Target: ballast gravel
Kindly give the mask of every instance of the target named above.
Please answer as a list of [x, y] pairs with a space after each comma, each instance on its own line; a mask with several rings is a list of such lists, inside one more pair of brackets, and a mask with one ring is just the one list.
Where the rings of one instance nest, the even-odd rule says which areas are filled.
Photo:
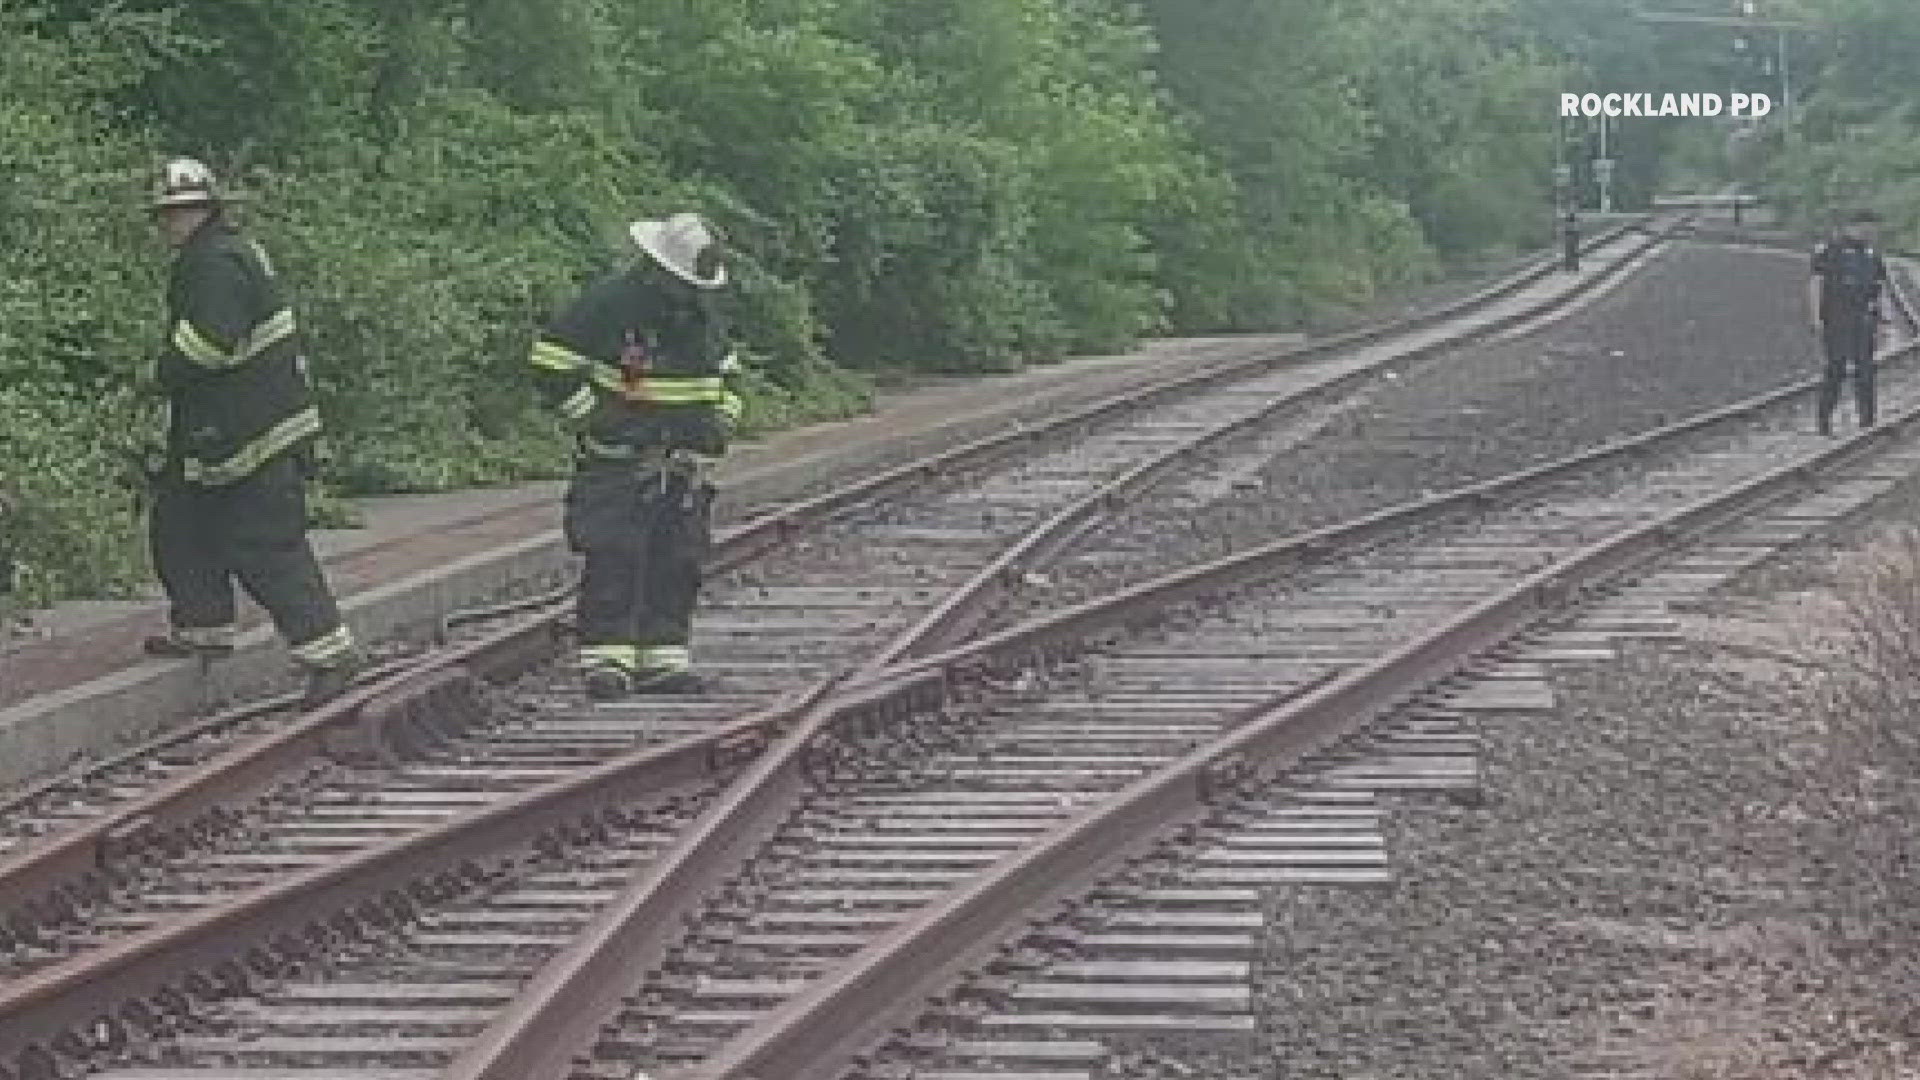
[[[1390, 799], [1387, 840], [1397, 880], [1377, 889], [1306, 887], [1271, 893], [1266, 944], [1254, 981], [1261, 1037], [1247, 1061], [1218, 1075], [1323, 1080], [1600, 1078], [1678, 1080], [1907, 1076], [1897, 1002], [1914, 998], [1887, 961], [1863, 964], [1835, 923], [1851, 854], [1839, 854], [1818, 818], [1835, 797], [1819, 789], [1823, 740], [1808, 714], [1819, 702], [1738, 653], [1700, 642], [1680, 646], [1628, 645], [1619, 662], [1554, 668], [1559, 710], [1484, 723], [1483, 804], [1420, 796]], [[1110, 543], [1096, 569], [1057, 582], [1048, 604], [1164, 571], [1185, 560], [1312, 528], [1643, 431], [1814, 373], [1816, 344], [1803, 324], [1804, 261], [1755, 251], [1682, 244], [1640, 278], [1582, 313], [1526, 339], [1456, 351], [1379, 387], [1208, 509], [1143, 506], [1123, 537], [1159, 536], [1156, 546]]]
[[[1491, 1078], [1799, 1076], [1817, 1051], [1807, 1041], [1774, 1041], [1796, 1027], [1793, 981], [1771, 975], [1782, 968], [1821, 978], [1805, 949], [1818, 941], [1813, 900], [1797, 889], [1793, 767], [1782, 762], [1800, 734], [1794, 717], [1777, 715], [1703, 653], [1644, 651], [1618, 663], [1560, 670], [1558, 712], [1484, 725], [1484, 805], [1476, 808], [1430, 797], [1393, 800], [1386, 836], [1396, 881], [1369, 893], [1325, 887], [1278, 891], [1270, 899], [1268, 941], [1257, 978], [1266, 1075], [1305, 1078]], [[1716, 1065], [1763, 1059], [1782, 1072], [1715, 1072]], [[1725, 978], [1760, 985], [1759, 993], [1730, 992]]]
[[[1123, 522], [1087, 541], [1091, 555], [1057, 569], [1023, 592], [1018, 606], [1023, 615], [1067, 604], [1207, 558], [1334, 523], [1412, 499], [1562, 457], [1684, 418], [1815, 374], [1817, 346], [1804, 320], [1805, 262], [1789, 255], [1680, 241], [1642, 272], [1564, 320], [1509, 341], [1463, 347], [1418, 364], [1399, 378], [1381, 380], [1230, 485], [1209, 482], [1229, 461], [1257, 453], [1257, 437], [1223, 449], [1187, 478], [1186, 489], [1204, 492], [1198, 499], [1151, 494], [1129, 509]], [[1177, 479], [1156, 491], [1183, 487]]]

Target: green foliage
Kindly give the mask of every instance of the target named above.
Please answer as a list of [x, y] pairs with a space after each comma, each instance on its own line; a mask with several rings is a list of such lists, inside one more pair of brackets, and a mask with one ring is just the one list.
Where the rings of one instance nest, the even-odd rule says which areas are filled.
[[7, 467], [0, 474], [0, 502], [9, 509], [0, 519], [0, 547], [16, 562], [14, 587], [28, 606], [62, 597], [116, 595], [133, 586], [144, 574], [144, 552], [135, 502], [135, 489], [125, 481], [126, 465], [112, 439], [99, 437], [119, 427], [124, 403], [110, 399], [58, 398], [41, 391], [0, 388], [0, 449]]
[[859, 366], [901, 365], [924, 370], [1013, 367], [1022, 357], [1057, 347], [1046, 297], [1021, 265], [1023, 243], [1030, 223], [1018, 148], [1005, 141], [924, 123], [864, 129], [837, 182], [839, 227], [831, 272], [820, 282], [819, 294], [830, 309], [831, 353]]
[[1000, 371], [1074, 351], [1123, 349], [1148, 332], [1284, 328], [1326, 302], [1352, 303], [1428, 279], [1447, 257], [1538, 239], [1537, 221], [1514, 206], [1544, 206], [1552, 133], [1541, 113], [1556, 72], [1529, 37], [1590, 40], [1595, 28], [1544, 0], [1392, 0], [1382, 6], [1305, 0], [513, 0], [125, 0], [105, 6], [72, 0], [0, 1], [0, 399], [10, 421], [0, 438], [27, 444], [0, 477], [36, 500], [27, 538], [36, 598], [110, 591], [138, 575], [131, 492], [115, 462], [157, 422], [135, 393], [157, 339], [163, 252], [139, 210], [144, 186], [162, 156], [199, 155], [258, 197], [244, 217], [274, 257], [295, 300], [328, 427], [315, 520], [347, 521], [343, 493], [432, 490], [558, 474], [570, 448], [528, 388], [524, 354], [536, 325], [592, 275], [633, 254], [623, 238], [632, 219], [696, 208], [728, 237], [740, 333], [754, 382], [744, 422], [749, 433], [868, 408], [873, 382], [897, 371]]
[[1860, 206], [1878, 210], [1885, 220], [1883, 241], [1890, 247], [1920, 247], [1920, 110], [1913, 105], [1920, 90], [1920, 71], [1911, 63], [1915, 48], [1920, 50], [1920, 19], [1911, 5], [1893, 0], [1799, 0], [1788, 13], [1807, 19], [1807, 29], [1793, 34], [1799, 107], [1789, 124], [1772, 124], [1745, 145], [1742, 160], [1749, 172], [1760, 177], [1797, 223], [1819, 232], [1830, 228], [1843, 212]]

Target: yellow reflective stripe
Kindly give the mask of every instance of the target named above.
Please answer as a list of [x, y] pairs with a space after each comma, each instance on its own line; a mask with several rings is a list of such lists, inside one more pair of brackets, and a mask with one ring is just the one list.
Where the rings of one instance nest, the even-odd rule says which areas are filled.
[[641, 385], [634, 400], [663, 404], [722, 404], [727, 390], [717, 379], [709, 382], [663, 383], [659, 380], [650, 379]]
[[586, 366], [588, 362], [586, 358], [563, 346], [549, 340], [541, 339], [535, 342], [530, 351], [529, 359], [534, 366], [561, 372], [571, 372]]
[[207, 339], [189, 321], [182, 319], [176, 324], [171, 339], [173, 344], [192, 361], [205, 367], [216, 368], [227, 366], [229, 360], [227, 354]]
[[720, 404], [727, 391], [724, 380], [717, 376], [692, 376], [648, 375], [630, 386], [622, 379], [619, 372], [609, 366], [601, 365], [594, 371], [594, 382], [632, 402], [663, 404]]
[[207, 627], [174, 627], [170, 635], [177, 640], [192, 646], [204, 648], [232, 647], [238, 630], [233, 624]]
[[618, 369], [602, 363], [588, 363], [586, 374], [592, 383], [615, 394], [622, 394], [624, 390], [624, 380]]
[[251, 474], [275, 455], [286, 450], [304, 438], [318, 434], [322, 424], [317, 409], [310, 407], [273, 426], [260, 436], [223, 461], [209, 464], [188, 456], [183, 463], [183, 472], [185, 480], [205, 485], [221, 485], [233, 483]]
[[296, 659], [311, 666], [329, 666], [345, 658], [353, 649], [354, 640], [347, 627], [343, 625], [329, 633], [305, 643], [291, 646], [289, 651]]
[[593, 410], [597, 399], [591, 386], [583, 384], [571, 395], [560, 403], [559, 410], [566, 418], [576, 420], [583, 418]]
[[631, 644], [582, 645], [578, 651], [578, 660], [581, 668], [614, 667], [630, 671], [637, 667], [639, 650]]
[[630, 402], [660, 404], [720, 404], [728, 390], [721, 376], [691, 376], [648, 374], [630, 386], [616, 367], [602, 363], [594, 363], [587, 373], [594, 384]]
[[662, 645], [645, 647], [638, 650], [638, 664], [644, 669], [656, 671], [685, 671], [691, 666], [690, 650], [685, 645]]
[[295, 331], [295, 321], [291, 309], [282, 308], [256, 326], [241, 338], [231, 353], [221, 349], [184, 318], [176, 324], [172, 337], [173, 344], [192, 361], [208, 368], [221, 369], [244, 364], [275, 344], [290, 337]]
[[243, 363], [257, 356], [273, 345], [292, 336], [296, 329], [293, 313], [290, 308], [283, 308], [251, 330], [236, 350], [235, 363]]

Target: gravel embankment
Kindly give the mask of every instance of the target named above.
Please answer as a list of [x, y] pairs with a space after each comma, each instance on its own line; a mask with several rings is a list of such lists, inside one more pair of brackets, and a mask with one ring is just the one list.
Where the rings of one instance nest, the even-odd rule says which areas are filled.
[[[1920, 675], [1909, 662], [1916, 622], [1907, 603], [1920, 580], [1913, 549], [1878, 541], [1909, 526], [1919, 490], [1911, 484], [1829, 541], [1807, 547], [1773, 573], [1747, 577], [1726, 609], [1744, 624], [1701, 618], [1685, 646], [1629, 645], [1621, 662], [1556, 668], [1557, 712], [1484, 724], [1484, 806], [1418, 797], [1392, 801], [1387, 835], [1398, 881], [1370, 894], [1320, 888], [1276, 891], [1269, 899], [1268, 947], [1256, 979], [1263, 1021], [1259, 1074], [1295, 1078], [1619, 1078], [1623, 1080], [1882, 1080], [1920, 1075], [1920, 956], [1920, 877], [1913, 869], [1913, 822], [1920, 818]], [[1902, 630], [1896, 638], [1854, 638], [1846, 611], [1892, 599], [1875, 625]], [[1784, 664], [1744, 647], [1754, 623], [1786, 654]], [[1782, 583], [1817, 591], [1782, 595]], [[1861, 680], [1850, 664], [1880, 673]]]
[[[1902, 1059], [1897, 1002], [1912, 999], [1903, 963], [1837, 938], [1831, 914], [1862, 902], [1839, 887], [1862, 865], [1900, 866], [1900, 831], [1841, 828], [1841, 846], [1820, 819], [1845, 801], [1824, 770], [1820, 708], [1834, 706], [1791, 668], [1768, 667], [1704, 642], [1677, 648], [1631, 646], [1620, 663], [1557, 668], [1558, 712], [1484, 725], [1484, 805], [1421, 797], [1391, 800], [1388, 839], [1399, 880], [1379, 890], [1303, 887], [1270, 897], [1268, 947], [1256, 977], [1263, 1037], [1246, 1074], [1320, 1080], [1609, 1077], [1676, 1080], [1782, 1077], [1861, 1080]], [[1173, 534], [1238, 543], [1302, 530], [1647, 429], [1806, 375], [1813, 349], [1799, 308], [1804, 269], [1792, 259], [1705, 247], [1681, 249], [1641, 280], [1588, 311], [1527, 340], [1447, 356], [1378, 391], [1264, 470], [1263, 486]], [[1144, 556], [1071, 583], [1085, 589], [1154, 568]], [[1772, 576], [1801, 585], [1834, 581], [1832, 571], [1800, 565]], [[1887, 510], [1908, 517], [1920, 500], [1917, 483]], [[1176, 558], [1162, 546], [1158, 570]]]
[[[1809, 899], [1797, 891], [1791, 757], [1806, 725], [1774, 711], [1703, 649], [1673, 656], [1641, 651], [1621, 663], [1563, 672], [1558, 714], [1490, 724], [1484, 730], [1485, 805], [1479, 809], [1420, 797], [1396, 801], [1387, 836], [1399, 880], [1372, 894], [1324, 888], [1281, 891], [1270, 902], [1269, 946], [1256, 987], [1264, 1006], [1264, 1057], [1289, 1078], [1500, 1077], [1505, 1080], [1601, 1075], [1661, 1077], [1801, 1076], [1806, 1039], [1773, 1040], [1798, 1025], [1794, 980], [1769, 977], [1796, 967], [1812, 986], [1823, 974], [1799, 949], [1813, 935]], [[1704, 1067], [1738, 1058], [1788, 1071], [1723, 1073]]]
[[1683, 243], [1637, 278], [1581, 312], [1526, 338], [1444, 354], [1372, 390], [1335, 414], [1315, 435], [1277, 454], [1255, 477], [1208, 505], [1177, 498], [1147, 498], [1113, 534], [1092, 539], [1101, 556], [1053, 576], [1051, 586], [1027, 591], [1022, 611], [1050, 608], [1242, 546], [1319, 527], [1430, 493], [1526, 467], [1671, 422], [1804, 377], [1812, 371], [1814, 344], [1803, 319], [1804, 268], [1792, 258]]

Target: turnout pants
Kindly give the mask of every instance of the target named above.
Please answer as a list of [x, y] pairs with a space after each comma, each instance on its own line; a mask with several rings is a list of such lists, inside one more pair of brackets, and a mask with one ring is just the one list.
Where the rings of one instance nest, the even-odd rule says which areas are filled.
[[576, 610], [582, 666], [615, 666], [630, 672], [687, 670], [691, 621], [701, 583], [701, 568], [710, 543], [710, 514], [714, 490], [691, 455], [652, 455], [638, 459], [583, 459], [573, 476], [565, 499], [564, 530], [570, 546], [585, 557]]
[[1817, 402], [1818, 424], [1822, 431], [1828, 430], [1839, 397], [1841, 384], [1851, 372], [1858, 421], [1862, 427], [1873, 425], [1876, 416], [1874, 351], [1877, 323], [1870, 315], [1834, 317], [1822, 323], [1822, 340], [1825, 356], [1825, 364]]
[[171, 604], [170, 620], [178, 637], [210, 644], [230, 636], [236, 622], [235, 581], [266, 611], [298, 661], [313, 667], [330, 667], [348, 659], [354, 646], [307, 539], [304, 477], [292, 455], [280, 455], [240, 482], [221, 486], [198, 486], [171, 475], [156, 482], [150, 522], [150, 544], [157, 572]]

